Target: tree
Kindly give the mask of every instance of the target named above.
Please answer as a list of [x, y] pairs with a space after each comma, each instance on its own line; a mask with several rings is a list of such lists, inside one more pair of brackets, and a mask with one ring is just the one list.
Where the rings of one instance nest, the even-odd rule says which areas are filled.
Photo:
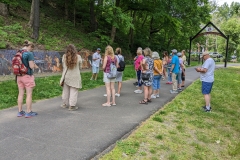
[[0, 15], [4, 16], [8, 16], [9, 14], [8, 9], [6, 4], [2, 3], [0, 3]]
[[35, 0], [32, 0], [31, 7], [30, 18], [28, 24], [28, 25], [31, 29], [33, 27], [34, 17], [34, 8]]
[[33, 37], [36, 41], [38, 39], [39, 35], [39, 25], [40, 21], [39, 23], [40, 18], [39, 13], [39, 0], [34, 0], [34, 15], [33, 28], [33, 32], [32, 39]]

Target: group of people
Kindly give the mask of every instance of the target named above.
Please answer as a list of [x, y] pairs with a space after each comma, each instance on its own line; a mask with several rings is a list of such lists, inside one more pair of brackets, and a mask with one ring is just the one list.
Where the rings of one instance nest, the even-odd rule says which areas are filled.
[[[166, 51], [163, 52], [163, 59], [161, 60], [158, 52], [152, 52], [150, 48], [145, 48], [143, 51], [141, 47], [140, 46], [137, 50], [137, 55], [134, 59], [134, 67], [136, 71], [137, 81], [137, 85], [138, 89], [133, 92], [138, 93], [143, 93], [144, 90], [144, 99], [139, 103], [142, 104], [146, 104], [149, 102], [151, 102], [151, 98], [157, 98], [159, 97], [160, 89], [160, 81], [161, 79], [165, 80], [166, 76], [167, 78], [168, 76], [166, 84], [172, 84], [173, 89], [169, 91], [173, 94], [182, 91], [182, 87], [184, 87], [185, 77], [185, 66], [186, 62], [185, 49], [181, 52], [177, 53], [177, 49], [173, 49], [171, 54], [168, 55], [168, 52]], [[147, 74], [150, 78], [144, 78]], [[143, 88], [142, 90], [142, 86], [143, 84]]]
[[[138, 93], [144, 93], [144, 98], [138, 103], [143, 104], [147, 104], [152, 101], [151, 98], [158, 98], [160, 93], [160, 80], [167, 77], [166, 72], [168, 73], [168, 80], [167, 84], [172, 84], [171, 94], [178, 93], [184, 85], [186, 59], [184, 50], [178, 53], [176, 49], [173, 49], [171, 54], [164, 52], [163, 60], [161, 60], [158, 52], [152, 52], [150, 48], [143, 49], [140, 47], [136, 51], [137, 55], [134, 59], [134, 66], [137, 78], [138, 89], [133, 92]], [[77, 103], [78, 91], [82, 86], [81, 76], [80, 71], [82, 67], [82, 59], [73, 44], [68, 45], [65, 53], [62, 58], [63, 72], [60, 80], [60, 84], [63, 88], [62, 95], [62, 103], [61, 107], [67, 108], [71, 111], [78, 109]], [[120, 61], [124, 61], [124, 57], [122, 55], [121, 48], [116, 48], [115, 53], [112, 46], [108, 45], [105, 49], [105, 55], [102, 60], [100, 53], [101, 49], [99, 47], [92, 57], [92, 70], [93, 72], [91, 80], [96, 80], [99, 72], [99, 67], [100, 61], [102, 61], [103, 79], [106, 88], [106, 92], [105, 96], [107, 97], [106, 102], [101, 105], [109, 107], [116, 105], [115, 96], [120, 96], [122, 85], [123, 72], [118, 70], [115, 78], [109, 78], [109, 74], [111, 71], [111, 64], [114, 64], [118, 69]], [[35, 66], [34, 61], [34, 57], [32, 51], [34, 48], [34, 44], [29, 41], [25, 41], [24, 44], [22, 58], [23, 63], [28, 69], [27, 73], [24, 75], [17, 76], [17, 81], [19, 93], [18, 96], [18, 112], [17, 116], [20, 117], [25, 116], [27, 119], [38, 114], [32, 111], [32, 93], [35, 86], [35, 82], [33, 72]], [[206, 103], [203, 109], [207, 112], [211, 111], [210, 100], [210, 93], [213, 85], [215, 64], [214, 60], [209, 55], [207, 51], [203, 53], [204, 64], [200, 67], [196, 68], [196, 71], [201, 73], [200, 79], [202, 82], [202, 92]], [[27, 111], [23, 111], [22, 107], [25, 90], [26, 92], [26, 101]], [[115, 90], [115, 82], [118, 82], [118, 88], [117, 93]]]
[[[121, 53], [121, 48], [117, 47], [114, 53], [112, 46], [108, 45], [105, 49], [105, 55], [103, 59], [101, 57], [101, 49], [97, 48], [96, 52], [92, 56], [92, 64], [91, 62], [92, 70], [92, 75], [90, 80], [97, 80], [98, 75], [100, 68], [100, 63], [102, 63], [103, 75], [103, 80], [105, 84], [107, 101], [101, 106], [112, 106], [116, 105], [115, 96], [120, 96], [121, 89], [122, 85], [122, 80], [123, 72], [119, 71], [118, 70], [115, 78], [109, 78], [107, 73], [110, 73], [110, 66], [112, 62], [119, 69], [119, 62], [125, 60]], [[66, 52], [63, 56], [62, 61], [63, 67], [63, 71], [60, 83], [63, 87], [63, 91], [62, 95], [63, 103], [61, 106], [64, 108], [69, 108], [69, 110], [77, 110], [78, 108], [76, 105], [77, 101], [78, 91], [79, 88], [82, 88], [81, 78], [80, 71], [82, 67], [82, 60], [81, 56], [76, 53], [76, 49], [73, 45], [69, 45]], [[117, 93], [115, 90], [115, 82], [118, 82], [118, 88]]]

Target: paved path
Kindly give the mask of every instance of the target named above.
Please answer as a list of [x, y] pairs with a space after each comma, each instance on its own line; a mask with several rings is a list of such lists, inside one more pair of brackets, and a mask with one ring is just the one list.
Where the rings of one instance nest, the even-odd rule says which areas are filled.
[[[39, 101], [33, 104], [33, 110], [39, 113], [39, 116], [28, 119], [23, 117], [19, 118], [16, 117], [17, 111], [16, 107], [0, 111], [0, 159], [5, 160], [83, 160], [92, 158], [97, 159], [95, 156], [103, 151], [132, 130], [151, 115], [162, 107], [176, 96], [176, 94], [170, 94], [171, 85], [166, 85], [164, 80], [161, 83], [161, 97], [153, 100], [153, 102], [147, 105], [138, 104], [139, 101], [143, 99], [143, 94], [134, 94], [133, 92], [136, 88], [133, 84], [134, 80], [124, 81], [122, 90], [121, 97], [116, 97], [117, 106], [109, 107], [103, 107], [100, 105], [106, 101], [106, 97], [102, 97], [106, 90], [104, 86], [98, 88], [80, 92], [78, 102], [79, 110], [75, 111], [69, 111], [66, 109], [60, 108], [61, 101], [61, 97], [58, 97], [46, 100]], [[187, 68], [186, 86], [190, 85], [195, 80], [199, 77], [199, 74], [195, 72], [194, 68]]]

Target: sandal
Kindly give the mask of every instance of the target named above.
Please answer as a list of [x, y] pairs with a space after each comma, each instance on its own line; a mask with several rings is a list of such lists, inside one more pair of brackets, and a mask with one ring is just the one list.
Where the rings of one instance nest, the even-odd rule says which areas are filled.
[[103, 104], [102, 105], [102, 106], [111, 107], [111, 104], [105, 103]]
[[138, 103], [140, 104], [146, 104], [147, 106], [148, 102], [144, 100], [143, 100]]
[[151, 103], [153, 101], [151, 99], [147, 99], [147, 102]]
[[111, 103], [113, 102], [109, 103], [113, 106], [116, 106], [116, 103]]

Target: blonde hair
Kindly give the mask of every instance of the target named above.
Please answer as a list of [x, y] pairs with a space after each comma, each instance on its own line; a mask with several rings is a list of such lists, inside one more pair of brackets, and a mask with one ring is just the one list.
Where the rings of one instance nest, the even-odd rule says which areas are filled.
[[74, 45], [70, 44], [67, 46], [66, 55], [66, 60], [65, 60], [67, 68], [70, 69], [72, 69], [76, 66], [78, 58], [77, 57], [77, 51]]
[[182, 54], [183, 52], [185, 56], [186, 51], [184, 50], [182, 50]]
[[151, 57], [152, 56], [152, 52], [150, 48], [148, 47], [144, 49], [144, 55], [147, 56]]
[[115, 53], [117, 54], [121, 54], [122, 52], [121, 53], [121, 48], [119, 46], [117, 49], [116, 47]]
[[105, 48], [105, 56], [110, 56], [113, 60], [115, 56], [114, 53], [113, 48], [109, 45]]
[[137, 52], [138, 55], [141, 55], [143, 52], [142, 48], [140, 47], [138, 47]]
[[25, 39], [23, 46], [25, 47], [32, 46], [30, 47], [34, 48], [34, 46], [33, 42], [26, 40]]

